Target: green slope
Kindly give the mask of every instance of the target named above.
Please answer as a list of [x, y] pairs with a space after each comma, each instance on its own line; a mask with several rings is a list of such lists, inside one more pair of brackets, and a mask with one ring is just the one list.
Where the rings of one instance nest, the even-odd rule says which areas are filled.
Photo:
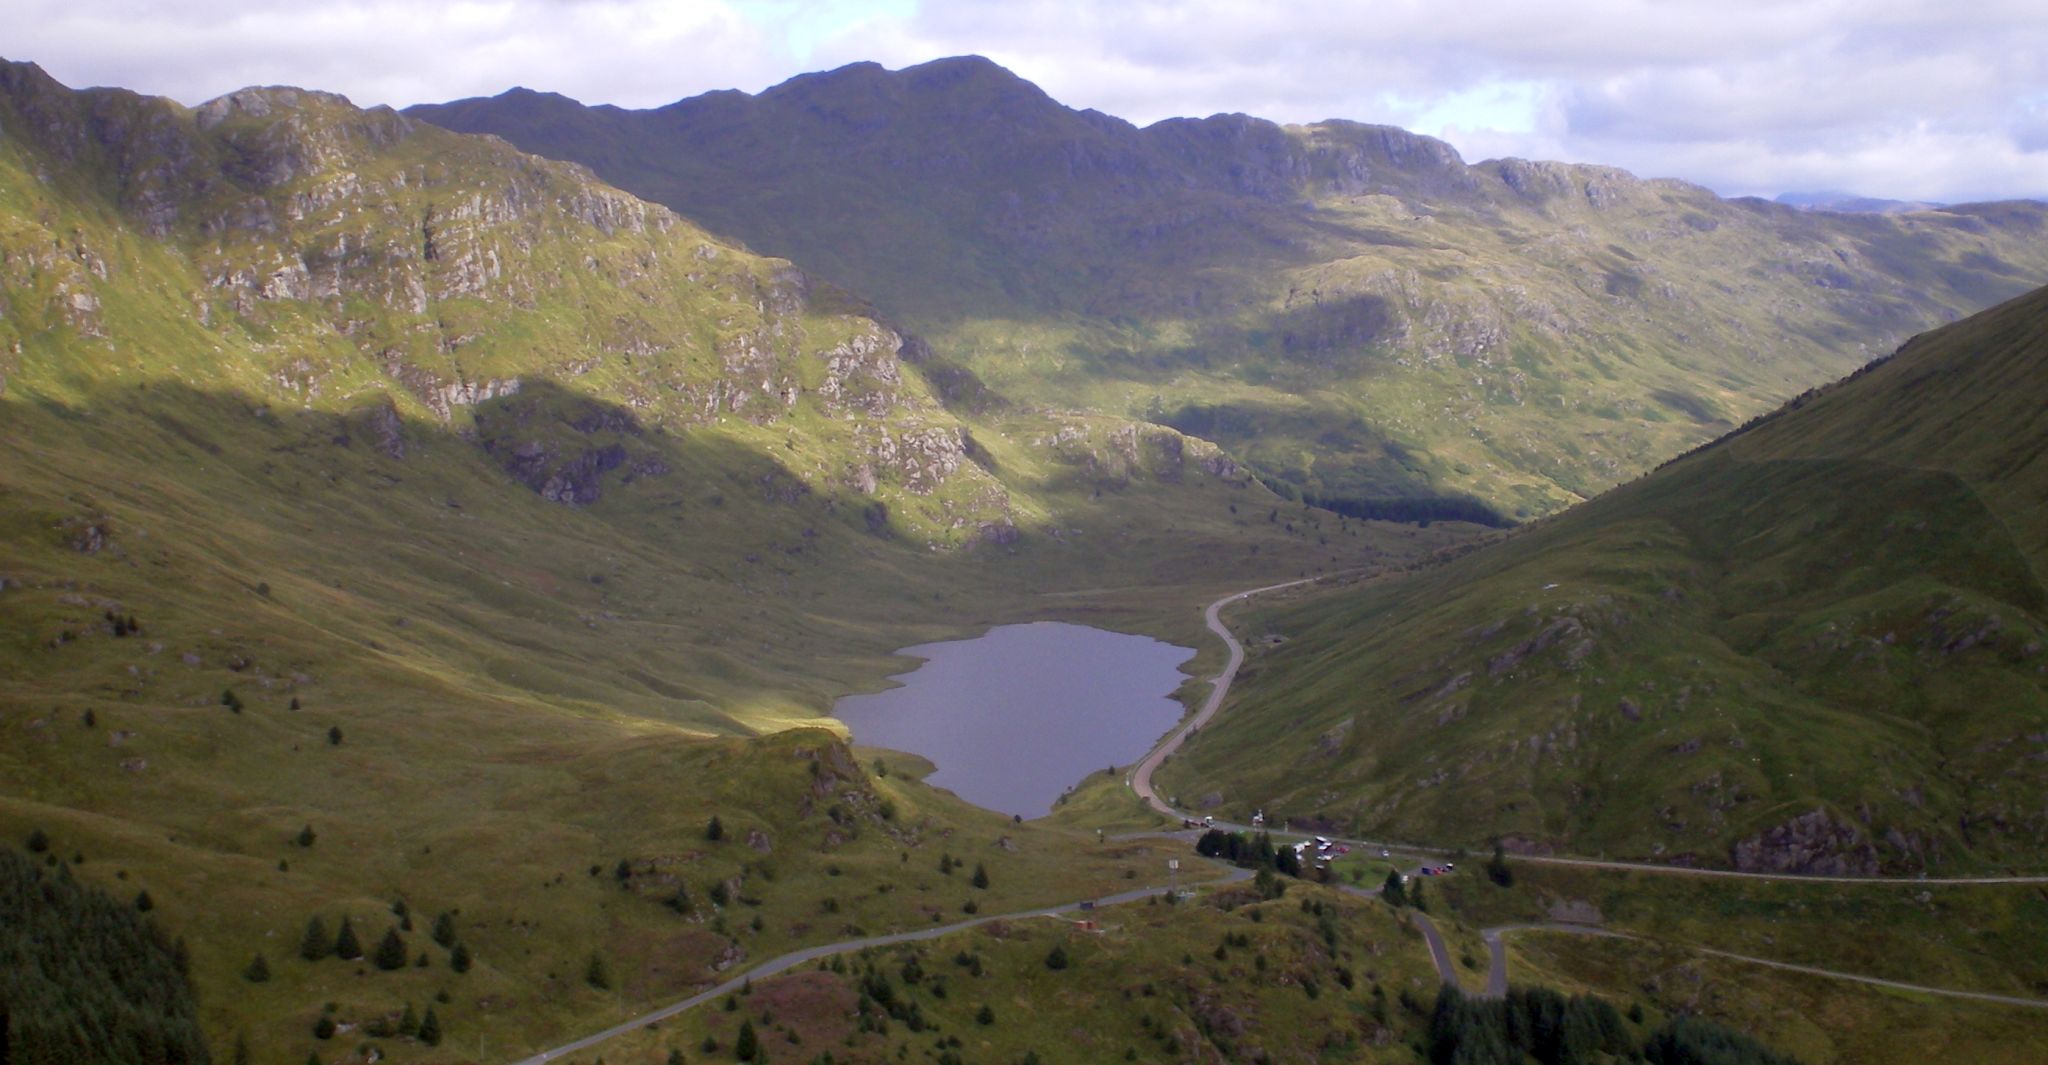
[[1378, 514], [1394, 499], [1476, 497], [1507, 518], [1538, 516], [1623, 481], [1895, 346], [1910, 334], [2014, 296], [2048, 278], [2048, 207], [2033, 203], [1976, 205], [1889, 216], [1808, 212], [1605, 168], [1506, 159], [1467, 164], [1447, 144], [1392, 128], [1337, 121], [1285, 127], [1239, 115], [1165, 121], [1143, 129], [1095, 112], [1070, 110], [989, 61], [967, 56], [891, 72], [869, 63], [801, 77], [756, 95], [716, 92], [644, 112], [598, 107], [524, 90], [408, 111], [453, 129], [500, 134], [531, 152], [586, 163], [609, 180], [868, 296], [1003, 394], [1025, 402], [1147, 418], [1221, 443], [1283, 490]]
[[[1197, 606], [1225, 588], [1371, 561], [1400, 565], [1455, 534], [1373, 526], [1289, 507], [1287, 523], [1264, 520], [1280, 504], [1214, 448], [1155, 426], [976, 402], [973, 379], [935, 362], [848, 297], [560, 164], [299, 89], [249, 90], [195, 109], [114, 90], [69, 91], [27, 64], [0, 65], [0, 840], [41, 833], [78, 878], [129, 898], [149, 891], [164, 930], [188, 942], [200, 1021], [221, 1060], [244, 1033], [256, 1060], [330, 1060], [374, 1046], [393, 1061], [495, 1060], [561, 1041], [702, 985], [737, 960], [958, 913], [969, 888], [934, 872], [941, 849], [988, 865], [987, 906], [1016, 909], [1106, 891], [1161, 863], [1147, 843], [1076, 853], [1079, 829], [1012, 823], [850, 753], [825, 717], [832, 698], [902, 670], [893, 648], [1032, 617], [1075, 617], [1195, 641]], [[345, 915], [370, 950], [395, 926], [410, 960], [401, 970], [298, 956], [305, 926], [316, 915], [331, 935]], [[378, 1033], [407, 1007], [436, 1009], [444, 1046]], [[472, 966], [427, 930], [448, 911]], [[611, 975], [609, 989], [582, 979], [595, 955]]]
[[2048, 289], [1917, 338], [1883, 363], [1793, 403], [1740, 433], [1498, 545], [1432, 571], [1259, 616], [1254, 625], [1290, 638], [1256, 657], [1240, 702], [1168, 769], [1168, 781], [1216, 783], [1228, 808], [1259, 806], [1404, 838], [1508, 839], [1519, 846], [1761, 869], [1859, 872], [2039, 865], [2048, 830], [2042, 804], [2048, 748], [2048, 604], [2042, 380], [2048, 353]]

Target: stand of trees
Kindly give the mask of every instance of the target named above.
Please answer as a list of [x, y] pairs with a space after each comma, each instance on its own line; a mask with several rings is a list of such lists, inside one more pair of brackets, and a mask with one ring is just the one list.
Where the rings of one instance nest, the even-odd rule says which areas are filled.
[[1241, 867], [1268, 870], [1296, 878], [1304, 876], [1299, 854], [1290, 846], [1275, 847], [1268, 833], [1262, 832], [1249, 836], [1241, 832], [1226, 833], [1219, 829], [1210, 829], [1197, 840], [1196, 851], [1206, 857], [1221, 858]]
[[1529, 1060], [1548, 1065], [1609, 1060], [1647, 1061], [1653, 1065], [1798, 1065], [1796, 1059], [1776, 1053], [1733, 1029], [1694, 1017], [1676, 1017], [1638, 1040], [1611, 1003], [1589, 995], [1568, 996], [1547, 988], [1512, 988], [1504, 999], [1471, 999], [1448, 983], [1440, 991], [1429, 1022], [1426, 1052], [1434, 1065], [1520, 1065]]
[[205, 1065], [211, 1060], [197, 1019], [193, 993], [178, 951], [134, 906], [75, 880], [63, 863], [47, 871], [19, 851], [0, 852], [0, 1062], [20, 1065]]
[[1497, 528], [1511, 528], [1517, 523], [1477, 498], [1452, 495], [1420, 497], [1366, 498], [1326, 496], [1304, 493], [1301, 499], [1307, 504], [1353, 518], [1420, 524], [1425, 526], [1434, 521], [1462, 521]]

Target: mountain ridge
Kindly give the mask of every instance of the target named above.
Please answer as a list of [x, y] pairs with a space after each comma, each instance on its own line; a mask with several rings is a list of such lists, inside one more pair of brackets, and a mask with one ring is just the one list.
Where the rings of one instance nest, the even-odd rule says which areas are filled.
[[859, 64], [753, 94], [718, 92], [636, 112], [549, 104], [543, 129], [514, 96], [415, 106], [405, 113], [465, 131], [499, 133], [536, 154], [580, 160], [620, 185], [859, 293], [1000, 393], [1020, 402], [1137, 417], [1211, 436], [1284, 493], [1365, 509], [1391, 499], [1476, 498], [1507, 517], [1532, 518], [1619, 482], [1905, 340], [2048, 279], [2048, 206], [2017, 201], [1894, 216], [1811, 213], [1600, 166], [1506, 159], [1468, 163], [1447, 143], [1393, 128], [1337, 120], [1289, 127], [1239, 115], [1167, 119], [1145, 127], [1066, 107], [986, 59], [961, 59], [891, 71]]

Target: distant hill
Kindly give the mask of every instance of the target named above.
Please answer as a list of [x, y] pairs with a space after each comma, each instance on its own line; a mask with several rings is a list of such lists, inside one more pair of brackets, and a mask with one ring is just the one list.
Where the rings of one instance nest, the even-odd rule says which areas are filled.
[[1900, 213], [1942, 209], [1948, 205], [1929, 201], [1907, 201], [1869, 197], [1843, 192], [1787, 192], [1774, 197], [1774, 202], [1802, 209], [1848, 213], [1896, 214]]
[[1845, 381], [1801, 396], [1743, 431], [1498, 545], [1412, 578], [1262, 614], [1256, 624], [1288, 639], [1255, 658], [1242, 702], [1205, 730], [1166, 777], [1187, 790], [1222, 781], [1212, 800], [1230, 811], [1258, 806], [1398, 838], [1454, 831], [1477, 845], [1498, 835], [1514, 846], [1748, 869], [1868, 874], [2039, 865], [2048, 834], [2048, 436], [2048, 288], [1925, 335]]
[[800, 77], [760, 93], [717, 92], [638, 112], [524, 90], [407, 111], [453, 130], [495, 133], [534, 153], [585, 163], [608, 180], [861, 294], [1016, 402], [1148, 418], [1224, 444], [1280, 489], [1368, 514], [1394, 500], [1428, 497], [1455, 508], [1477, 499], [1507, 518], [1533, 517], [1594, 494], [1894, 347], [1907, 336], [2048, 282], [2048, 205], [1973, 205], [1897, 216], [1809, 212], [1606, 168], [1508, 159], [1468, 164], [1446, 143], [1390, 127], [1335, 121], [1286, 127], [1239, 114], [1164, 121], [1142, 129], [1099, 112], [1070, 109], [988, 60], [964, 56], [891, 72], [869, 62]]

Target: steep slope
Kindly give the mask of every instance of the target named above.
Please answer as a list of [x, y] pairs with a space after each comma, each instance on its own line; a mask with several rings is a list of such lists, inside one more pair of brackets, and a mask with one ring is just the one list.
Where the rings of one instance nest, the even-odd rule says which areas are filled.
[[1289, 128], [1239, 115], [1165, 121], [1143, 129], [1095, 112], [1070, 110], [995, 64], [968, 56], [890, 72], [868, 63], [798, 78], [757, 95], [717, 92], [645, 112], [596, 107], [526, 90], [408, 111], [449, 128], [498, 134], [542, 155], [581, 161], [620, 185], [867, 295], [1004, 393], [1026, 401], [1143, 417], [1225, 444], [1273, 484], [1362, 513], [1387, 513], [1389, 500], [1476, 495], [1507, 517], [1535, 516], [1608, 487], [1899, 344], [1909, 334], [2018, 294], [2048, 277], [2048, 206], [2006, 203], [1885, 216], [1807, 212], [1599, 167], [1497, 160], [1468, 165], [1447, 144], [1392, 128], [1336, 121]]
[[2048, 513], [2048, 395], [2048, 288], [1911, 341], [1896, 354], [1640, 481], [1435, 571], [1262, 615], [1258, 623], [1290, 640], [1259, 655], [1242, 698], [1166, 774], [1183, 788], [1223, 780], [1216, 802], [1350, 824], [1360, 831], [1437, 839], [1506, 837], [1519, 846], [1759, 869], [1860, 873], [2040, 864], [2048, 848], [2048, 657]]
[[[934, 395], [976, 403], [970, 376], [905, 360], [919, 345], [784, 263], [743, 252], [570, 166], [301, 89], [247, 90], [194, 109], [114, 90], [70, 91], [26, 64], [0, 67], [0, 841], [38, 840], [80, 880], [153, 902], [152, 919], [186, 942], [201, 1023], [221, 1060], [244, 1034], [255, 1061], [374, 1056], [415, 1062], [514, 1057], [702, 985], [742, 959], [957, 913], [967, 887], [934, 873], [940, 847], [988, 866], [985, 906], [1018, 908], [1114, 889], [1149, 851], [1144, 843], [1078, 851], [1074, 830], [1012, 823], [851, 753], [825, 719], [832, 698], [902, 669], [891, 650], [1000, 621], [1087, 613], [1104, 625], [1185, 631], [1212, 586], [1425, 552], [1442, 532], [1263, 519], [1279, 504], [1213, 448], [1160, 427], [1030, 410], [970, 424]], [[448, 1044], [438, 1051], [401, 1026], [431, 1008]], [[368, 958], [335, 960], [343, 918]]]

